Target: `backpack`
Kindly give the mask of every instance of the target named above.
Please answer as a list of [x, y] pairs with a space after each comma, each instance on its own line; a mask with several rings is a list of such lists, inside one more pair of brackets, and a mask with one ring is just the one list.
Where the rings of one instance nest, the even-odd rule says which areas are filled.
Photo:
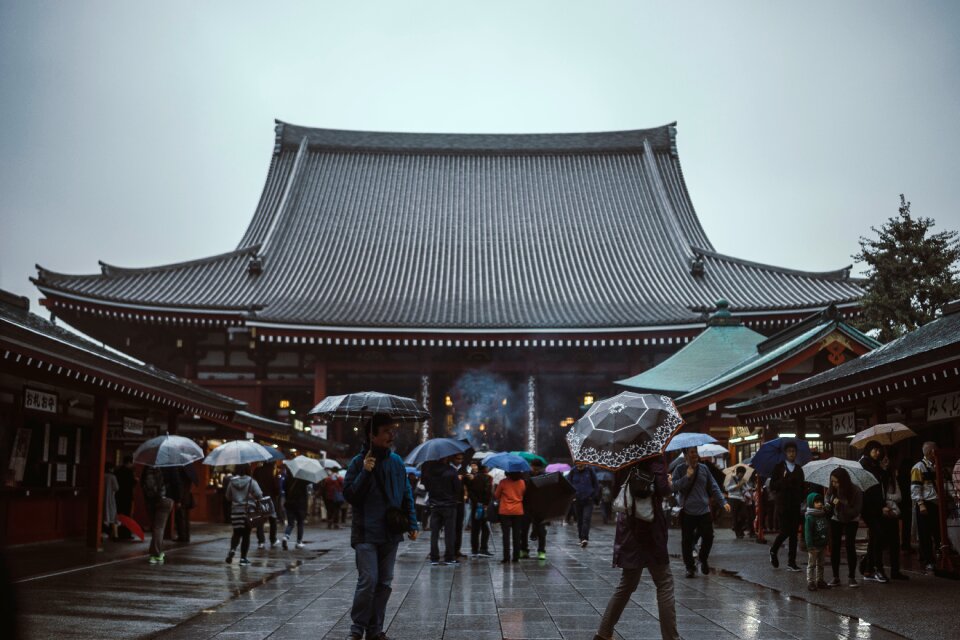
[[141, 478], [141, 486], [144, 498], [148, 501], [154, 501], [165, 497], [165, 489], [163, 480], [160, 469], [154, 468], [149, 468], [144, 471]]

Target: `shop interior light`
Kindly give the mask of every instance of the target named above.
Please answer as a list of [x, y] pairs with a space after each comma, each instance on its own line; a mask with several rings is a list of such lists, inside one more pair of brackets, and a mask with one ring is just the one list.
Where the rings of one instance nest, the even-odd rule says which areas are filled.
[[290, 451], [292, 453], [297, 453], [298, 450], [295, 448], [291, 448]]
[[780, 435], [779, 433], [779, 437], [784, 438], [795, 438], [797, 434], [793, 433], [781, 433]]
[[595, 400], [594, 393], [588, 392], [583, 395], [583, 406], [589, 406], [593, 404]]
[[818, 433], [805, 433], [805, 438], [810, 439], [818, 439], [820, 438], [820, 434]]
[[291, 401], [288, 399], [281, 399], [278, 405], [280, 409], [289, 409], [291, 405]]
[[453, 406], [453, 402], [450, 396], [446, 395], [444, 399], [444, 403], [446, 407], [451, 407]]
[[486, 425], [482, 423], [478, 426], [480, 432], [482, 432], [486, 430]]
[[270, 445], [274, 448], [277, 449], [279, 448], [279, 445], [274, 443], [274, 444]]
[[296, 415], [296, 410], [292, 409], [291, 408], [290, 413], [289, 411], [290, 415]]
[[470, 424], [466, 424], [464, 428], [465, 428], [466, 431], [470, 431], [471, 430], [471, 426]]
[[752, 434], [743, 438], [743, 441], [753, 441], [759, 439], [759, 434]]
[[728, 443], [735, 444], [742, 442], [745, 439], [742, 437], [738, 437], [734, 438], [731, 438]]
[[502, 406], [506, 406], [507, 404], [507, 400], [508, 399], [504, 398], [502, 400]]

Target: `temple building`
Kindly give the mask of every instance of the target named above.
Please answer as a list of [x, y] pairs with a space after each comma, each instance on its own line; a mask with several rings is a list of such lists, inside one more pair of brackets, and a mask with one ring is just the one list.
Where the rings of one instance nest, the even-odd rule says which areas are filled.
[[[675, 125], [622, 132], [518, 135], [380, 133], [309, 128], [278, 122], [265, 185], [252, 219], [235, 251], [180, 263], [144, 268], [125, 268], [101, 263], [100, 274], [68, 276], [39, 267], [35, 282], [52, 314], [96, 339], [214, 390], [247, 402], [252, 411], [306, 428], [299, 419], [314, 402], [329, 394], [371, 389], [418, 397], [434, 416], [419, 435], [459, 432], [493, 448], [535, 448], [548, 455], [563, 455], [563, 424], [578, 415], [585, 395], [614, 393], [613, 381], [639, 374], [667, 358], [702, 333], [718, 299], [727, 299], [730, 316], [757, 334], [774, 334], [833, 304], [839, 319], [855, 317], [863, 290], [847, 269], [813, 274], [751, 262], [717, 252], [701, 226], [688, 193], [678, 155]], [[318, 435], [348, 445], [354, 436], [348, 424], [318, 425]]]

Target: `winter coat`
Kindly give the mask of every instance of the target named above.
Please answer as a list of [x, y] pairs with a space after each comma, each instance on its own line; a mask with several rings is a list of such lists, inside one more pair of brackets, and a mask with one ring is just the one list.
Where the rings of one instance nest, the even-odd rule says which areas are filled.
[[493, 484], [491, 476], [486, 473], [476, 473], [472, 479], [465, 482], [469, 499], [473, 505], [486, 505], [490, 503], [493, 497]]
[[[848, 500], [834, 495], [829, 488], [825, 496], [825, 508], [831, 515], [832, 520], [842, 523], [856, 522], [859, 518], [861, 513], [863, 496], [862, 491], [855, 486], [852, 489], [852, 497]], [[839, 505], [833, 506], [833, 500], [836, 496], [840, 499]]]
[[252, 476], [257, 482], [261, 489], [264, 495], [274, 498], [279, 495], [279, 479], [275, 473], [275, 466], [271, 463], [259, 466], [253, 471]]
[[[671, 495], [666, 470], [662, 460], [655, 459], [641, 463], [654, 475], [653, 521], [649, 522], [621, 513], [617, 514], [617, 520], [614, 543], [613, 558], [613, 566], [624, 569], [635, 569], [669, 564], [669, 556], [667, 548], [668, 524], [662, 508], [662, 498]], [[629, 474], [625, 471], [618, 474], [614, 493], [618, 493]]]
[[[373, 454], [377, 461], [373, 471], [369, 472], [364, 469], [365, 452], [354, 457], [349, 464], [344, 481], [343, 493], [346, 501], [352, 505], [351, 546], [363, 543], [383, 544], [402, 540], [402, 534], [390, 534], [386, 527], [386, 514], [388, 506], [405, 510], [412, 530], [419, 530], [411, 489], [402, 458], [387, 449], [373, 448]], [[382, 493], [378, 488], [377, 477], [384, 488]]]
[[500, 481], [495, 490], [495, 496], [500, 503], [498, 511], [499, 515], [506, 516], [520, 516], [524, 515], [523, 497], [526, 491], [526, 484], [524, 480], [520, 479], [513, 479], [508, 477]]
[[595, 469], [590, 466], [585, 466], [582, 471], [576, 468], [572, 469], [568, 474], [567, 479], [574, 488], [576, 492], [575, 498], [579, 501], [588, 501], [599, 499], [600, 495], [600, 488]]
[[462, 501], [463, 486], [456, 469], [452, 465], [442, 462], [435, 462], [424, 465], [422, 472], [422, 480], [428, 491], [428, 505], [434, 508], [453, 507]]
[[226, 488], [225, 497], [231, 504], [231, 523], [234, 528], [246, 528], [246, 505], [264, 496], [257, 482], [251, 476], [233, 476]]
[[863, 455], [859, 461], [860, 465], [877, 479], [878, 484], [871, 487], [863, 492], [863, 502], [861, 514], [865, 522], [873, 522], [879, 520], [882, 516], [882, 509], [884, 505], [884, 497], [882, 487], [886, 484], [887, 475], [879, 463], [868, 455]]
[[924, 458], [912, 467], [910, 475], [911, 489], [911, 498], [914, 505], [918, 506], [920, 502], [938, 502], [938, 496], [936, 482], [936, 469], [934, 463], [929, 461]]
[[775, 504], [778, 510], [790, 509], [798, 511], [805, 498], [804, 487], [804, 473], [800, 464], [796, 463], [793, 471], [790, 472], [785, 461], [776, 464], [771, 474], [770, 481], [770, 489], [774, 494]]
[[824, 500], [819, 493], [814, 492], [809, 494], [807, 498], [807, 508], [804, 526], [804, 539], [808, 549], [821, 549], [826, 547], [829, 541], [829, 522], [826, 510], [822, 508], [818, 509], [813, 506], [816, 499]]

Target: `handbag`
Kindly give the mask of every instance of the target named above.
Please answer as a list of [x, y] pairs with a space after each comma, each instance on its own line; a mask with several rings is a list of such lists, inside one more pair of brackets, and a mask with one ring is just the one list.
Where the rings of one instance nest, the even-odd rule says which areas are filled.
[[637, 478], [633, 477], [635, 472], [631, 472], [631, 476], [623, 484], [620, 491], [614, 501], [612, 507], [615, 512], [623, 513], [628, 516], [647, 522], [652, 522], [654, 518], [653, 495], [652, 491], [645, 496], [639, 498], [635, 497], [631, 489], [631, 485], [637, 486], [638, 482], [645, 482], [647, 477], [638, 474]]
[[385, 515], [386, 521], [386, 529], [392, 534], [397, 535], [401, 535], [409, 531], [413, 528], [407, 512], [402, 509], [392, 505], [384, 489], [380, 476], [374, 470], [373, 475], [380, 492], [387, 506]]
[[250, 499], [252, 491], [252, 481], [251, 479], [245, 500], [245, 507], [244, 518], [246, 526], [251, 528], [258, 525], [265, 520], [271, 517], [275, 517], [275, 513], [273, 501], [269, 496], [265, 496], [252, 500]]

